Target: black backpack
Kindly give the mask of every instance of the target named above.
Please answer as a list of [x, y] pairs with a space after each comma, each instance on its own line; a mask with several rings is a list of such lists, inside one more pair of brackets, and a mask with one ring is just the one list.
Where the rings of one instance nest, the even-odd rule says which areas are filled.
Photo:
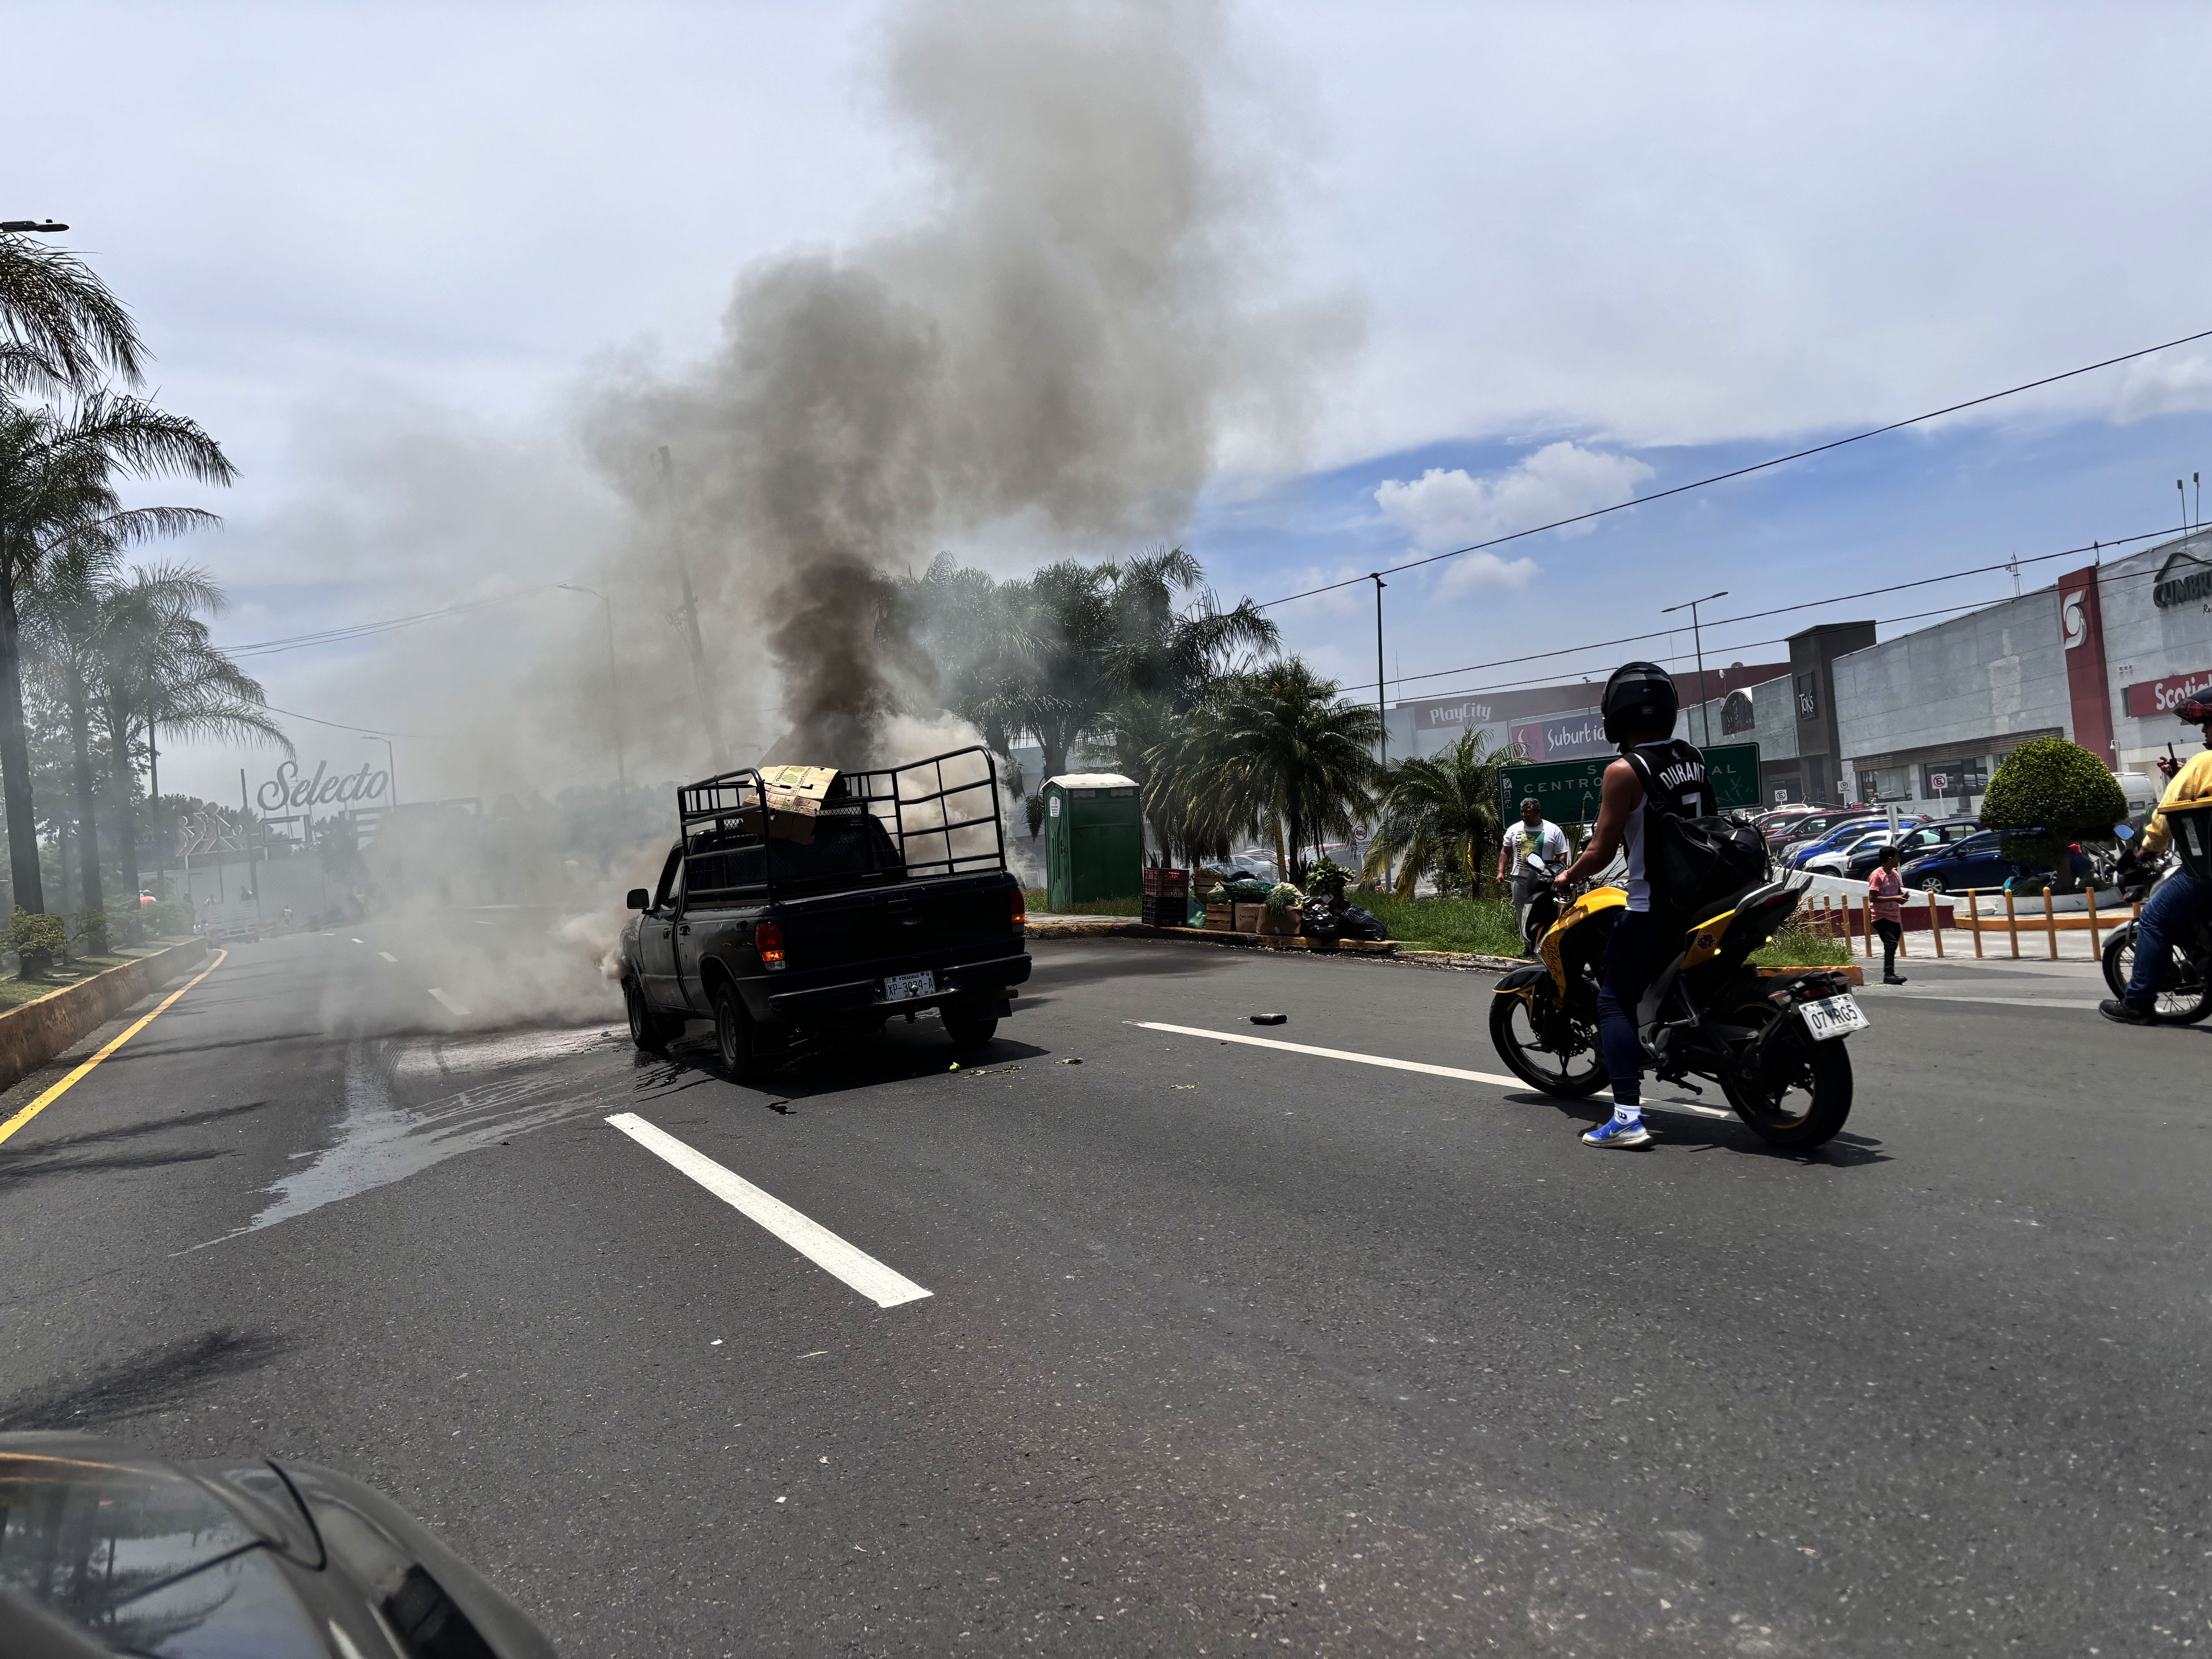
[[1701, 752], [1684, 741], [1677, 740], [1662, 746], [1632, 749], [1626, 757], [1644, 789], [1644, 860], [1654, 908], [1704, 915], [1726, 907], [1727, 902], [1769, 878], [1770, 861], [1765, 838], [1747, 821], [1719, 812]]

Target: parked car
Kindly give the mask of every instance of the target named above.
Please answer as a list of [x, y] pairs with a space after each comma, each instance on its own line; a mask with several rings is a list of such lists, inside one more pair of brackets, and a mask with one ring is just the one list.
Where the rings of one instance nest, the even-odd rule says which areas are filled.
[[[1962, 817], [1923, 824], [1902, 830], [1897, 841], [1901, 865], [1965, 840], [1980, 830], [1978, 818]], [[1865, 880], [1879, 862], [1887, 837], [1863, 841], [1851, 849], [1841, 874], [1853, 880]]]
[[[1819, 834], [1790, 842], [1783, 849], [1782, 860], [1790, 868], [1802, 868], [1804, 860], [1852, 843], [1877, 830], [1886, 832], [1888, 827], [1887, 815], [1861, 815], [1840, 821]], [[1917, 824], [1922, 820], [1914, 817], [1899, 820]]]
[[1850, 860], [1863, 854], [1869, 860], [1878, 860], [1880, 849], [1893, 839], [1893, 832], [1885, 822], [1869, 825], [1848, 826], [1825, 839], [1821, 845], [1802, 850], [1793, 860], [1793, 868], [1835, 877], [1845, 875]]
[[[1954, 843], [1925, 854], [1902, 866], [1901, 874], [1906, 886], [1936, 892], [1999, 889], [2009, 883], [2040, 883], [2052, 873], [2047, 867], [2022, 865], [2003, 856], [2000, 832], [1979, 830]], [[2089, 860], [2076, 851], [2069, 854], [2076, 876], [2087, 875], [2090, 869]]]
[[1771, 848], [1778, 854], [1805, 841], [1818, 837], [1846, 823], [1869, 820], [1877, 816], [1863, 808], [1839, 809], [1831, 808], [1782, 819], [1763, 832]]

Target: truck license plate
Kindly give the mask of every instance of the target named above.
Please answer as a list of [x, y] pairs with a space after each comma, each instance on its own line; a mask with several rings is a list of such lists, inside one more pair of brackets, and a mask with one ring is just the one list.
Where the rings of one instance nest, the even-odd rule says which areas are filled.
[[1870, 1022], [1851, 994], [1846, 994], [1807, 1001], [1799, 1006], [1809, 1034], [1816, 1040], [1826, 1041], [1869, 1027]]
[[934, 994], [937, 989], [933, 972], [923, 971], [919, 973], [886, 977], [884, 982], [884, 1000], [887, 1002], [897, 1002]]

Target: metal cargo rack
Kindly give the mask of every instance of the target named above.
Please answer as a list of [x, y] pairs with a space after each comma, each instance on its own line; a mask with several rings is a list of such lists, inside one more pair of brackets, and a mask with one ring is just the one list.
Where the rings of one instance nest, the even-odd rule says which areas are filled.
[[[995, 763], [987, 748], [973, 745], [891, 768], [839, 772], [815, 817], [827, 819], [870, 813], [881, 823], [897, 850], [900, 872], [909, 878], [1002, 869], [1005, 865], [1004, 830], [999, 810]], [[775, 857], [770, 814], [781, 817], [769, 805], [761, 770], [749, 767], [678, 787], [678, 813], [684, 842], [704, 830], [723, 845], [761, 845], [768, 886], [773, 886]], [[989, 851], [956, 853], [954, 836], [987, 826], [994, 831]], [[982, 777], [947, 785], [945, 765], [970, 757], [981, 757]], [[916, 817], [935, 817], [944, 822], [915, 823]]]

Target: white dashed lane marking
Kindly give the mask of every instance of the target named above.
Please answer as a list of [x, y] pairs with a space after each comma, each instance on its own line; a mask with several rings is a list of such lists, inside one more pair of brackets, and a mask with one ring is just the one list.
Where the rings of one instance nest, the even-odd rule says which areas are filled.
[[932, 1293], [881, 1263], [798, 1211], [636, 1115], [625, 1113], [607, 1116], [606, 1122], [762, 1226], [787, 1245], [878, 1305], [887, 1308], [931, 1297]]
[[[1516, 1077], [1255, 1036], [1243, 1033], [1221, 1031], [1151, 1021], [1134, 1021], [1130, 1024], [1146, 1029], [1224, 1042], [1521, 1090], [1531, 1087]], [[1644, 1101], [1646, 1109], [1671, 1110], [1717, 1120], [1732, 1118], [1735, 1114], [1687, 1101], [1674, 1099], [1661, 1101]]]
[[386, 962], [396, 964], [398, 959], [388, 952], [380, 951], [377, 953]]

